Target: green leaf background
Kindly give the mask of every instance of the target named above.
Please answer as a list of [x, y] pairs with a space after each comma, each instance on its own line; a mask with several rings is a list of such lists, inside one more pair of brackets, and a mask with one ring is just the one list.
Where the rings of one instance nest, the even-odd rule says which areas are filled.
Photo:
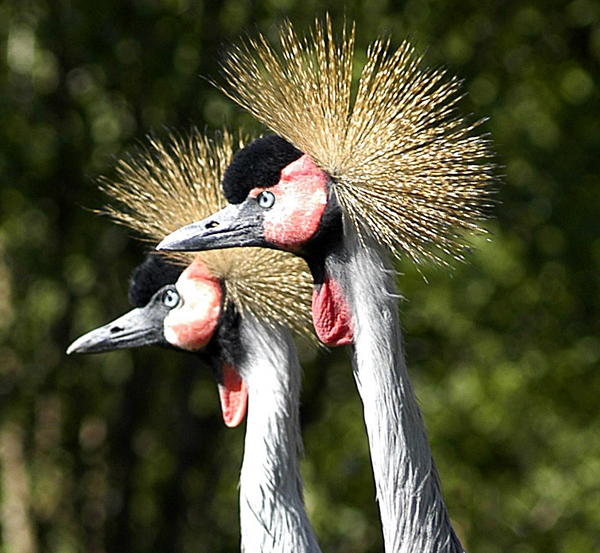
[[[91, 213], [105, 203], [93, 180], [98, 175], [112, 176], [116, 159], [153, 131], [159, 137], [170, 129], [240, 127], [259, 132], [260, 127], [207, 82], [219, 78], [219, 61], [225, 48], [245, 33], [274, 35], [277, 20], [288, 15], [301, 32], [328, 9], [339, 29], [345, 16], [356, 21], [359, 53], [381, 32], [390, 33], [395, 46], [409, 35], [430, 65], [444, 67], [464, 80], [468, 93], [461, 105], [493, 136], [501, 180], [488, 238], [478, 240], [470, 263], [451, 271], [400, 263], [401, 312], [410, 371], [421, 404], [452, 520], [469, 553], [591, 552], [600, 550], [600, 4], [597, 0], [431, 1], [350, 0], [345, 4], [292, 0], [226, 0], [220, 3], [197, 0], [136, 0], [131, 2], [4, 0], [0, 12], [0, 553], [239, 552], [238, 481], [245, 428], [225, 429], [212, 376], [192, 358], [161, 350], [126, 351], [95, 356], [67, 357], [64, 350], [75, 337], [127, 310], [127, 278], [144, 253], [143, 247], [107, 219]], [[302, 415], [306, 454], [303, 464], [307, 507], [325, 552], [380, 552], [382, 543], [361, 409], [345, 350], [306, 357]]]

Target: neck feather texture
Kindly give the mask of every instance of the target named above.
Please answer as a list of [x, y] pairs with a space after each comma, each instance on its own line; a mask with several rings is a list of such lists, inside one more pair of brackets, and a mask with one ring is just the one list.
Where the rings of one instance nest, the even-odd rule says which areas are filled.
[[454, 553], [464, 551], [450, 523], [419, 408], [408, 377], [398, 313], [395, 277], [388, 255], [374, 243], [362, 244], [350, 225], [346, 225], [343, 249], [327, 258], [325, 267], [330, 276], [338, 281], [346, 294], [352, 313], [354, 328], [354, 355], [353, 362], [355, 379], [362, 400], [384, 537], [385, 552], [390, 553]]
[[247, 553], [262, 552], [280, 552], [321, 553], [315, 535], [306, 513], [303, 501], [299, 459], [303, 449], [300, 431], [299, 405], [302, 373], [290, 332], [282, 328], [276, 330], [248, 316], [241, 321], [241, 339], [246, 348], [239, 369], [249, 389], [249, 401], [244, 456], [240, 480], [240, 510], [242, 551]]

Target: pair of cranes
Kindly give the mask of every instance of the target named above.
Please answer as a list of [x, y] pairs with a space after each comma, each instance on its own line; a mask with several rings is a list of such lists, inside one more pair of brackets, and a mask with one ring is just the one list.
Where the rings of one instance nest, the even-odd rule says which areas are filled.
[[[69, 351], [89, 351], [157, 342], [208, 355], [218, 379], [224, 415], [234, 423], [242, 419], [249, 393], [250, 405], [240, 488], [242, 551], [320, 551], [303, 506], [297, 454], [301, 446], [298, 423], [299, 364], [284, 325], [306, 329], [306, 272], [291, 261], [303, 258], [313, 278], [311, 314], [317, 337], [328, 346], [351, 344], [354, 376], [362, 399], [386, 552], [463, 552], [449, 519], [417, 402], [408, 377], [397, 310], [397, 293], [391, 257], [404, 253], [418, 263], [428, 259], [447, 265], [449, 257], [462, 260], [467, 250], [463, 233], [477, 232], [493, 178], [487, 139], [477, 136], [455, 109], [461, 86], [442, 72], [425, 69], [408, 42], [392, 53], [387, 40], [372, 43], [352, 101], [354, 30], [344, 27], [340, 41], [335, 41], [329, 17], [300, 39], [288, 21], [280, 29], [278, 51], [263, 36], [231, 51], [224, 65], [227, 94], [275, 133], [238, 148], [236, 153], [199, 139], [206, 149], [176, 147], [165, 157], [148, 156], [144, 163], [130, 165], [121, 184], [107, 186], [131, 211], [114, 211], [115, 217], [152, 240], [174, 230], [157, 247], [163, 252], [204, 251], [195, 258], [172, 257], [168, 260], [189, 265], [178, 277], [154, 278], [143, 308], [155, 330], [130, 330], [119, 320], [76, 341]], [[257, 247], [275, 257], [257, 269], [235, 269], [261, 260], [239, 247]], [[219, 195], [204, 184], [221, 181], [228, 206], [210, 203]], [[145, 337], [139, 342], [114, 340], [122, 333], [130, 337], [137, 332]], [[291, 310], [280, 295], [281, 284], [295, 301]], [[260, 277], [277, 284], [270, 291]], [[224, 144], [231, 146], [232, 138], [226, 133]]]

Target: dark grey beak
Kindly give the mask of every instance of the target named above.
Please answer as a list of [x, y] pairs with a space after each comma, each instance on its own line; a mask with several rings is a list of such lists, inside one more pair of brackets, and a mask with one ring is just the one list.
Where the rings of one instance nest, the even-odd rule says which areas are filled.
[[87, 333], [76, 340], [68, 347], [67, 354], [76, 353], [96, 353], [146, 345], [159, 345], [165, 343], [162, 323], [164, 317], [157, 317], [153, 310], [148, 307], [134, 309], [113, 321]]
[[248, 246], [268, 247], [270, 245], [264, 240], [263, 229], [264, 211], [258, 207], [255, 198], [250, 198], [241, 204], [237, 205], [230, 205], [206, 219], [185, 226], [170, 234], [158, 244], [157, 250], [184, 251], [201, 251], [226, 248]]

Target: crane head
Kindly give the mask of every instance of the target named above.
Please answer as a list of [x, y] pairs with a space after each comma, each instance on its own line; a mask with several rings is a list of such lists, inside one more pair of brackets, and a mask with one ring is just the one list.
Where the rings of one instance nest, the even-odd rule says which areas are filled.
[[[156, 345], [194, 353], [206, 351], [221, 321], [223, 298], [222, 286], [198, 257], [186, 268], [168, 263], [155, 254], [148, 257], [145, 262], [136, 269], [130, 284], [129, 297], [135, 308], [111, 322], [87, 333], [76, 340], [67, 348], [67, 353], [96, 353], [143, 346]], [[247, 391], [244, 381], [231, 363], [220, 360], [219, 370], [214, 371], [217, 378], [224, 421], [229, 426], [237, 426], [245, 416], [247, 400]]]
[[[215, 332], [221, 311], [222, 294], [221, 285], [208, 271], [203, 263], [197, 259], [185, 269], [172, 265], [155, 255], [150, 257], [133, 274], [129, 292], [130, 301], [135, 305], [134, 309], [113, 321], [82, 336], [70, 345], [66, 353], [94, 353], [147, 345], [156, 345], [176, 348], [183, 351], [194, 352], [204, 349]], [[179, 272], [178, 278], [172, 277]]]
[[167, 236], [158, 246], [158, 250], [185, 251], [198, 251], [245, 246], [265, 247], [289, 251], [305, 258], [313, 270], [315, 259], [323, 244], [319, 239], [333, 227], [341, 231], [341, 212], [334, 195], [330, 193], [330, 176], [320, 169], [310, 157], [304, 154], [282, 138], [273, 135], [258, 139], [236, 153], [223, 178], [223, 191], [230, 205], [209, 217], [185, 226]]

